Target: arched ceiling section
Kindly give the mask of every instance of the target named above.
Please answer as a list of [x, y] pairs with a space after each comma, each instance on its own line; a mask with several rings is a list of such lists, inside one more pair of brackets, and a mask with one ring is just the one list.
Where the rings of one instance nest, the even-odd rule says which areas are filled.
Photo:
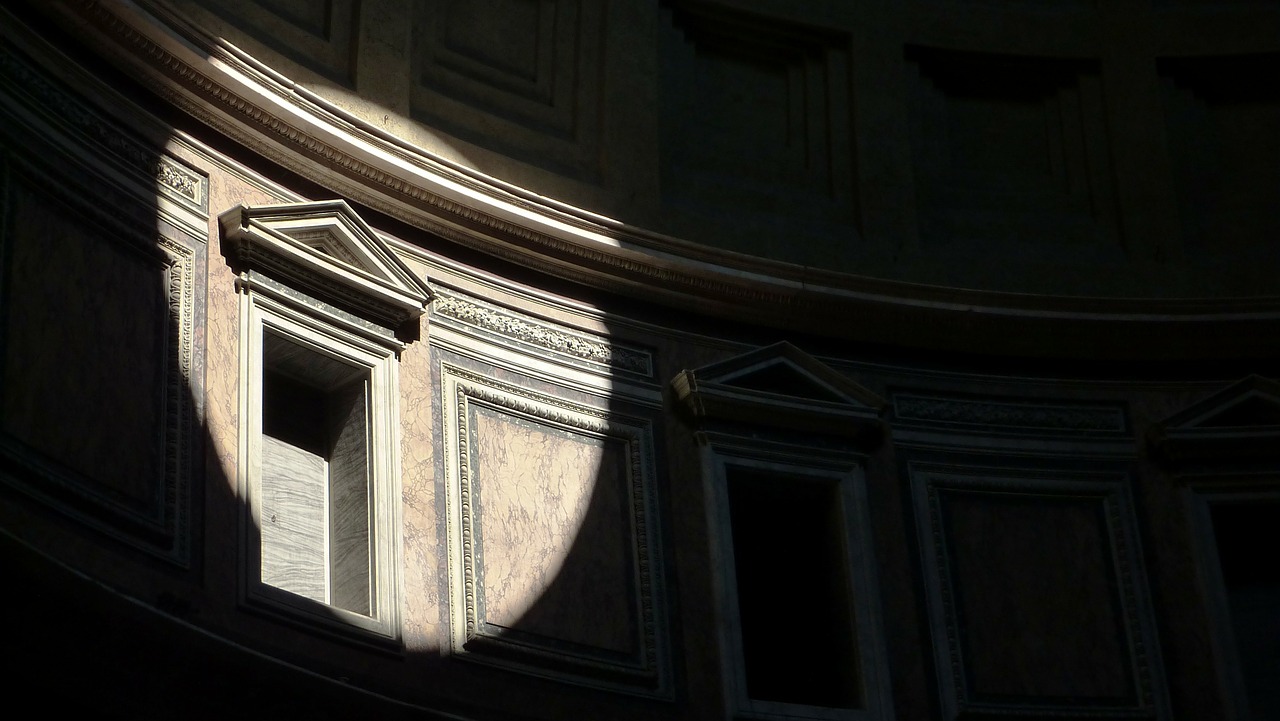
[[[342, 196], [465, 247], [607, 292], [720, 317], [863, 342], [943, 350], [1065, 357], [1253, 357], [1275, 352], [1280, 299], [1270, 287], [1275, 168], [1241, 151], [1255, 140], [1265, 159], [1280, 112], [1274, 90], [1231, 86], [1225, 96], [1203, 90], [1238, 67], [1197, 59], [1216, 52], [1272, 67], [1280, 49], [1280, 14], [1263, 7], [1218, 13], [1214, 32], [1185, 47], [1176, 30], [1198, 11], [1113, 10], [1066, 0], [1027, 10], [995, 2], [968, 19], [923, 0], [898, 8], [830, 2], [799, 10], [782, 3], [490, 0], [472, 3], [332, 0], [324, 2], [165, 2], [53, 4], [40, 10], [160, 96], [260, 155]], [[1202, 126], [1220, 131], [1213, 148], [1179, 146]], [[1201, 194], [1185, 182], [1205, 175], [1230, 179]], [[1016, 37], [991, 30], [998, 18], [1019, 20]]]

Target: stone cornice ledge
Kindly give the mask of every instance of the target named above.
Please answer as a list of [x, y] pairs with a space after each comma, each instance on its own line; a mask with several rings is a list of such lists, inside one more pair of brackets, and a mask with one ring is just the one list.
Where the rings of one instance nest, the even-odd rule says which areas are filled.
[[150, 90], [250, 149], [353, 200], [459, 244], [546, 273], [608, 291], [747, 322], [871, 343], [965, 353], [1120, 360], [1273, 358], [1280, 350], [1280, 296], [1242, 299], [1145, 299], [1064, 297], [954, 289], [831, 272], [721, 251], [621, 224], [555, 202], [437, 159], [344, 113], [227, 44], [207, 36], [150, 2], [86, 1], [71, 4], [53, 3], [40, 7], [90, 48], [122, 65]]

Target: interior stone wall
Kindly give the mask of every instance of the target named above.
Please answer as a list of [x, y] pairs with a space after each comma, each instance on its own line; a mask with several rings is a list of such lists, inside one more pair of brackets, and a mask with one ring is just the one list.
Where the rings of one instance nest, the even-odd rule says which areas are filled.
[[[706, 451], [713, 440], [674, 396], [673, 377], [773, 345], [781, 332], [583, 288], [471, 252], [362, 206], [354, 209], [437, 294], [399, 352], [400, 640], [363, 645], [246, 605], [240, 482], [241, 305], [216, 216], [229, 208], [332, 198], [319, 180], [295, 176], [122, 80], [76, 62], [41, 33], [16, 20], [0, 28], [1, 249], [0, 545], [32, 591], [12, 600], [27, 615], [45, 606], [72, 621], [26, 624], [7, 659], [18, 689], [47, 699], [73, 669], [84, 705], [174, 715], [288, 715], [289, 710], [386, 712], [385, 717], [703, 719], [733, 716], [731, 620], [717, 545], [727, 536]], [[1065, 265], [1057, 291], [1181, 293], [1203, 288], [1266, 290], [1259, 241], [1273, 171], [1240, 141], [1246, 127], [1265, 152], [1275, 117], [1272, 93], [1204, 80], [1249, 64], [1206, 59], [1229, 45], [1225, 29], [1189, 47], [1170, 29], [1201, 12], [1190, 3], [1112, 10], [1073, 0], [1032, 8], [1001, 2], [738, 7], [736, 3], [489, 3], [410, 13], [403, 2], [172, 4], [354, 112], [453, 160], [653, 228], [688, 229], [708, 245], [947, 283], [1039, 288], [1037, 265]], [[1269, 361], [1190, 367], [1147, 361], [1105, 366], [935, 354], [792, 336], [829, 373], [887, 401], [855, 463], [863, 516], [842, 515], [851, 548], [878, 583], [852, 587], [858, 608], [873, 608], [884, 651], [871, 657], [885, 684], [849, 695], [865, 705], [825, 716], [849, 719], [1077, 718], [1243, 718], [1246, 700], [1212, 533], [1195, 505], [1277, 494], [1277, 395]], [[1235, 212], [1245, 216], [1222, 267], [1159, 265], [1174, 238], [1188, 239], [1185, 259]], [[778, 624], [810, 645], [847, 628], [814, 617], [805, 600], [812, 578], [793, 578]], [[819, 401], [782, 375], [737, 387], [790, 413]], [[825, 451], [844, 430], [782, 426], [770, 441]], [[733, 418], [715, 432], [760, 442], [759, 428]], [[1273, 41], [1257, 30], [1240, 35], [1268, 63]], [[1249, 11], [1211, 11], [1222, 28], [1243, 28]], [[1087, 277], [1071, 262], [1120, 265]], [[1218, 129], [1212, 148], [1190, 142], [1203, 128]], [[1211, 194], [1189, 192], [1200, 177], [1218, 183]], [[1231, 201], [1247, 178], [1262, 188]], [[994, 30], [1015, 17], [1025, 34]], [[796, 554], [791, 536], [768, 541]]]
[[1013, 2], [808, 3], [803, 6], [735, 0], [675, 0], [659, 3], [511, 0], [484, 2], [376, 0], [306, 4], [172, 1], [179, 12], [368, 124], [441, 158], [625, 224], [714, 247], [825, 269], [957, 287], [1083, 296], [1224, 297], [1265, 292], [1256, 263], [1271, 261], [1267, 208], [1277, 203], [1270, 139], [1280, 135], [1266, 72], [1280, 55], [1280, 12], [1264, 3]]

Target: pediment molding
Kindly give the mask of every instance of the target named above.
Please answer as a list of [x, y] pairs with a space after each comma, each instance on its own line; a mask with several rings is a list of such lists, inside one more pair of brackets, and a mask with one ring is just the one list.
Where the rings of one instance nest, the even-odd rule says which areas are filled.
[[1251, 375], [1168, 417], [1155, 426], [1150, 441], [1160, 456], [1171, 461], [1197, 461], [1223, 465], [1258, 459], [1280, 459], [1280, 382], [1257, 375]]
[[697, 369], [681, 371], [671, 382], [679, 400], [698, 422], [718, 421], [849, 438], [878, 437], [883, 428], [881, 416], [888, 403], [883, 398], [840, 374], [790, 343], [784, 341]]
[[342, 200], [258, 206], [239, 205], [219, 214], [219, 223], [230, 255], [242, 274], [242, 282], [254, 284], [253, 271], [260, 272], [299, 291], [324, 300], [393, 329], [423, 314], [434, 293], [398, 258], [386, 243]]

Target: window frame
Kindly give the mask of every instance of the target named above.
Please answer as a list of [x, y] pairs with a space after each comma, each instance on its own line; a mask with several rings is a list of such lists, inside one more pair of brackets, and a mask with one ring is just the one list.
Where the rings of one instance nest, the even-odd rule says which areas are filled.
[[[711, 537], [716, 596], [723, 618], [720, 635], [725, 691], [732, 717], [769, 720], [810, 719], [853, 721], [886, 718], [887, 660], [879, 626], [879, 590], [873, 566], [871, 528], [865, 485], [865, 456], [856, 453], [789, 444], [779, 441], [703, 432], [703, 472]], [[841, 708], [751, 698], [747, 684], [747, 674], [729, 496], [732, 467], [778, 475], [778, 483], [832, 483], [841, 505], [844, 571], [850, 587], [848, 611], [857, 661], [856, 680], [860, 685], [861, 707]], [[797, 625], [799, 634], [805, 618], [789, 620]]]
[[1253, 718], [1245, 678], [1245, 666], [1241, 659], [1237, 642], [1235, 623], [1230, 612], [1230, 600], [1222, 567], [1212, 514], [1213, 506], [1261, 501], [1271, 502], [1280, 501], [1280, 473], [1257, 470], [1239, 471], [1224, 470], [1216, 473], [1188, 474], [1181, 477], [1186, 484], [1185, 498], [1190, 510], [1195, 559], [1201, 571], [1198, 577], [1200, 589], [1208, 609], [1211, 632], [1209, 638], [1219, 683], [1224, 690], [1228, 719], [1243, 721]]
[[[401, 637], [399, 610], [401, 592], [400, 563], [400, 491], [398, 361], [396, 350], [265, 294], [245, 287], [241, 295], [240, 439], [238, 497], [243, 499], [240, 528], [242, 604], [331, 632], [379, 644], [398, 643]], [[371, 614], [366, 615], [307, 598], [262, 581], [262, 549], [261, 544], [263, 399], [265, 369], [264, 338], [267, 332], [343, 363], [366, 370], [368, 383], [367, 410], [370, 556]]]

